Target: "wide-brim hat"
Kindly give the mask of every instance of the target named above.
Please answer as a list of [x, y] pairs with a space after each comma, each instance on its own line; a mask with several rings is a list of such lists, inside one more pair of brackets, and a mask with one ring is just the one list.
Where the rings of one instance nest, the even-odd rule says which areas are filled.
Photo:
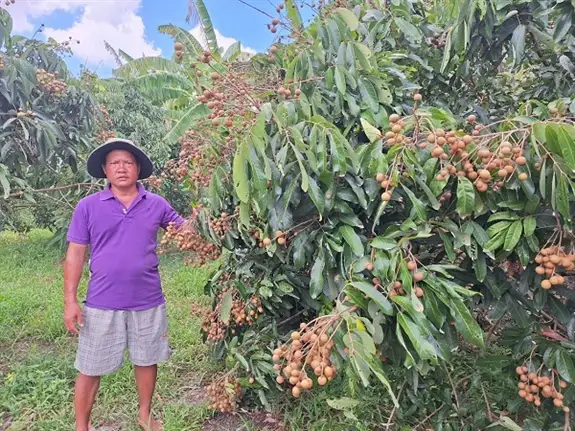
[[107, 155], [114, 150], [126, 150], [133, 154], [140, 167], [139, 180], [147, 178], [152, 175], [154, 168], [152, 162], [145, 152], [130, 140], [117, 138], [111, 138], [103, 144], [92, 151], [87, 160], [87, 169], [89, 174], [96, 178], [107, 178], [102, 167], [105, 163]]

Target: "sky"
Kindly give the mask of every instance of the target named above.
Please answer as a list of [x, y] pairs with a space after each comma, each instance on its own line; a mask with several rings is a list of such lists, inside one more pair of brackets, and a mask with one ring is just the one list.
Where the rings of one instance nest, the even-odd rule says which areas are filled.
[[[189, 0], [17, 0], [8, 6], [1, 0], [0, 7], [5, 8], [12, 16], [14, 23], [13, 33], [31, 37], [41, 25], [45, 26], [38, 38], [51, 37], [62, 43], [72, 37], [74, 55], [68, 61], [71, 71], [76, 74], [82, 65], [102, 76], [109, 76], [116, 65], [114, 59], [104, 46], [104, 41], [108, 42], [115, 50], [121, 49], [133, 57], [158, 56], [170, 57], [173, 52], [173, 39], [157, 30], [159, 25], [172, 24], [183, 28], [201, 40], [201, 28], [186, 21]], [[237, 0], [204, 0], [217, 35], [219, 45], [226, 48], [238, 40], [242, 43], [243, 50], [251, 53], [265, 52], [281, 32], [273, 34], [266, 28], [271, 18]], [[276, 7], [280, 0], [246, 0], [249, 4], [277, 17]]]

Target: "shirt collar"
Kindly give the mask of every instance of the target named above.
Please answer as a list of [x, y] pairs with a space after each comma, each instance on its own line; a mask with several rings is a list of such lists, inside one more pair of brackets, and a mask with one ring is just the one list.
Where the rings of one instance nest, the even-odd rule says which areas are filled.
[[[114, 194], [111, 191], [111, 185], [109, 182], [104, 189], [100, 193], [100, 200], [102, 201], [112, 199], [114, 198]], [[147, 192], [145, 188], [138, 182], [137, 185], [138, 193], [141, 198], [145, 198], [147, 196]]]

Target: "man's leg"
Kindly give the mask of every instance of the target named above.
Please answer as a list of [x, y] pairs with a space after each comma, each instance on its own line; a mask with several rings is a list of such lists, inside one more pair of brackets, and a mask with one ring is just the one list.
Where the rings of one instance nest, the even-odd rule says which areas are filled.
[[168, 342], [168, 332], [165, 304], [151, 309], [131, 312], [128, 319], [128, 341], [130, 360], [135, 365], [135, 374], [139, 395], [140, 405], [138, 422], [145, 431], [155, 431], [163, 429], [160, 423], [153, 419], [151, 413], [151, 405], [157, 377], [157, 363], [168, 360], [171, 353]]
[[152, 365], [150, 366], [135, 366], [135, 376], [139, 399], [139, 418], [138, 422], [151, 430], [155, 430], [159, 429], [160, 424], [155, 421], [151, 416], [151, 412], [152, 398], [154, 393], [157, 377], [157, 365]]
[[80, 330], [78, 348], [76, 356], [75, 367], [80, 372], [75, 385], [75, 399], [76, 431], [88, 431], [90, 424], [90, 415], [99, 387], [101, 376], [113, 373], [122, 366], [124, 353], [127, 343], [126, 313], [122, 311], [101, 310], [85, 307], [83, 312], [84, 316], [84, 325]]
[[98, 392], [100, 381], [100, 376], [87, 376], [80, 373], [76, 380], [75, 389], [75, 401], [76, 431], [89, 431], [91, 410], [92, 410], [97, 392]]

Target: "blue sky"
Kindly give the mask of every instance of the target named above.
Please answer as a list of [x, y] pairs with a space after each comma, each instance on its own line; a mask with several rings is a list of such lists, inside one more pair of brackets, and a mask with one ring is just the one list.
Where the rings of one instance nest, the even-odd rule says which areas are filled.
[[[188, 8], [188, 0], [16, 0], [15, 4], [7, 7], [1, 2], [1, 6], [9, 11], [14, 20], [14, 33], [31, 36], [42, 23], [46, 26], [44, 33], [60, 41], [66, 40], [70, 37], [80, 40], [80, 45], [73, 43], [75, 56], [69, 60], [70, 68], [76, 73], [81, 63], [104, 76], [109, 75], [114, 66], [114, 61], [104, 47], [104, 40], [117, 49], [122, 49], [134, 57], [145, 55], [171, 56], [173, 43], [170, 37], [158, 32], [158, 26], [164, 24], [173, 24], [191, 31], [193, 26], [185, 21]], [[220, 45], [226, 47], [239, 40], [244, 48], [250, 52], [264, 52], [280, 33], [272, 34], [265, 26], [271, 19], [237, 0], [204, 0], [217, 33]], [[275, 8], [278, 4], [267, 0], [247, 0], [250, 4], [274, 16], [278, 15]], [[200, 38], [200, 31], [197, 27], [192, 33]]]

